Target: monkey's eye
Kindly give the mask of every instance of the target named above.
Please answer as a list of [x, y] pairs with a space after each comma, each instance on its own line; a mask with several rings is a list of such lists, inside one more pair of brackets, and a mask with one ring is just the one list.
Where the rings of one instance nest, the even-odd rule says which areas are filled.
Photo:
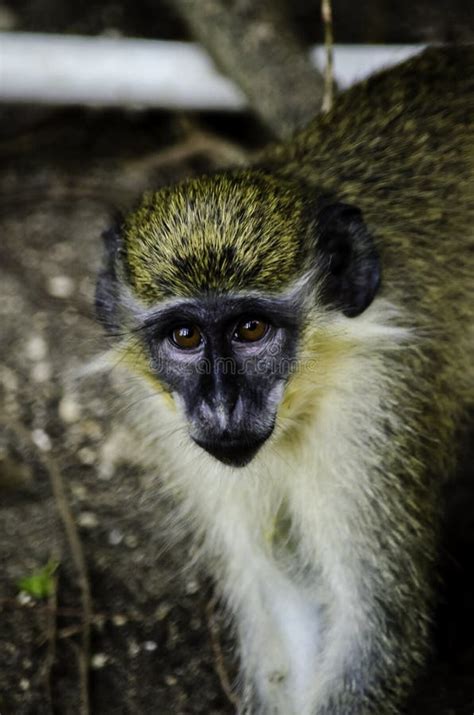
[[181, 325], [173, 330], [170, 336], [173, 343], [177, 346], [182, 349], [188, 350], [197, 348], [202, 343], [202, 335], [196, 326], [192, 325]]
[[233, 336], [234, 339], [241, 342], [255, 342], [263, 338], [267, 332], [269, 327], [269, 324], [260, 319], [256, 318], [248, 318], [250, 319], [245, 319], [238, 323]]

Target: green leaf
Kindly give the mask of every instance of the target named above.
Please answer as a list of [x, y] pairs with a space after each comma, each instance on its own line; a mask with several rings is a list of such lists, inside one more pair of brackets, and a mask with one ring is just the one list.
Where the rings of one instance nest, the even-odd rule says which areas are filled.
[[38, 599], [48, 598], [53, 593], [55, 585], [54, 575], [59, 565], [56, 561], [50, 560], [44, 567], [39, 570], [34, 572], [30, 575], [23, 578], [18, 582], [18, 587], [32, 597]]

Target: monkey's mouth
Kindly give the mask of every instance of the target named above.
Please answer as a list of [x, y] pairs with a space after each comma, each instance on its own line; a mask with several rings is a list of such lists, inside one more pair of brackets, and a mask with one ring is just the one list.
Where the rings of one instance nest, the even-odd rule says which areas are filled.
[[270, 435], [271, 431], [263, 437], [250, 439], [248, 438], [240, 440], [227, 440], [223, 439], [217, 440], [204, 440], [193, 438], [195, 443], [216, 459], [227, 466], [238, 467], [244, 467], [250, 463]]

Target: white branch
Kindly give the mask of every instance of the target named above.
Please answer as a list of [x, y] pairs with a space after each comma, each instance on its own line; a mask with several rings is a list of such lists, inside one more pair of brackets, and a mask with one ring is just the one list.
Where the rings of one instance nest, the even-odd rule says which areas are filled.
[[[238, 110], [246, 105], [245, 97], [231, 81], [218, 73], [204, 49], [196, 44], [179, 42], [20, 33], [0, 33], [0, 101], [123, 106], [137, 105], [169, 108]], [[419, 52], [423, 46], [364, 46], [334, 45], [335, 79], [340, 87], [345, 87], [381, 67], [391, 65]], [[316, 66], [324, 67], [324, 47], [315, 47], [311, 54]]]

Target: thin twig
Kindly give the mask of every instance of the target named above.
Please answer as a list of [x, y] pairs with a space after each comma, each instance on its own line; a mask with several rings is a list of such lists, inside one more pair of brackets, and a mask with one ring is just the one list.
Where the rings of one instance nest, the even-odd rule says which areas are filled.
[[206, 605], [206, 614], [208, 629], [210, 636], [211, 645], [214, 657], [214, 664], [216, 672], [219, 678], [222, 689], [229, 701], [235, 708], [237, 712], [240, 712], [240, 700], [233, 690], [230, 681], [228, 673], [225, 665], [225, 661], [220, 642], [220, 631], [216, 620], [215, 613], [218, 599], [215, 594]]
[[168, 165], [178, 163], [200, 153], [208, 154], [212, 158], [223, 164], [243, 164], [250, 153], [232, 142], [213, 135], [199, 128], [192, 128], [184, 139], [178, 143], [160, 151], [132, 161], [128, 161], [125, 165], [125, 172], [136, 171], [142, 172], [150, 169], [157, 170]]
[[81, 633], [82, 625], [72, 625], [61, 629], [57, 632], [57, 637], [59, 640], [68, 639]]
[[333, 47], [334, 43], [332, 9], [331, 0], [321, 0], [321, 14], [324, 26], [324, 42], [326, 54], [326, 62], [324, 74], [324, 94], [322, 108], [323, 113], [332, 109], [334, 92], [334, 56]]
[[33, 441], [30, 432], [21, 423], [8, 421], [5, 416], [0, 416], [0, 424], [17, 434], [19, 439], [25, 441], [34, 452], [48, 474], [57, 509], [64, 528], [73, 563], [76, 570], [81, 596], [82, 618], [81, 647], [78, 651], [78, 661], [80, 677], [80, 700], [79, 711], [80, 715], [90, 715], [89, 697], [90, 630], [93, 616], [91, 595], [84, 553], [74, 518], [68, 502], [61, 473], [56, 461], [52, 456], [40, 451]]
[[51, 675], [56, 653], [57, 625], [56, 616], [57, 618], [57, 584], [58, 586], [57, 576], [52, 576], [52, 589], [48, 599], [46, 637], [47, 641], [47, 650], [45, 659], [42, 668], [42, 677], [44, 681], [47, 699], [51, 714], [54, 710], [53, 705]]

